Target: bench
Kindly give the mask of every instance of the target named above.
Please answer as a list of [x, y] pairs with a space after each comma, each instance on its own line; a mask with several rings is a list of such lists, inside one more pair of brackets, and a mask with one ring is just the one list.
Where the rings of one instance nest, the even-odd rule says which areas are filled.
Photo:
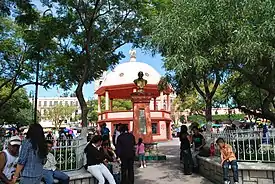
[[[275, 183], [275, 179], [273, 176], [275, 173], [275, 163], [270, 163], [248, 162], [238, 162], [239, 178], [239, 183], [242, 184], [271, 184]], [[212, 157], [204, 157], [198, 156], [198, 161], [200, 174], [211, 181], [215, 183], [223, 183], [223, 174], [220, 158], [216, 156]], [[230, 177], [232, 181], [233, 177], [232, 179], [232, 173], [230, 170]]]
[[[73, 171], [67, 171], [63, 173], [66, 173], [70, 178], [70, 184], [79, 184], [77, 183], [86, 184], [96, 184], [97, 182], [97, 180], [88, 172], [83, 168], [82, 169]], [[59, 181], [57, 180], [55, 180], [55, 183], [59, 183]], [[41, 184], [44, 184], [44, 182], [41, 182]]]

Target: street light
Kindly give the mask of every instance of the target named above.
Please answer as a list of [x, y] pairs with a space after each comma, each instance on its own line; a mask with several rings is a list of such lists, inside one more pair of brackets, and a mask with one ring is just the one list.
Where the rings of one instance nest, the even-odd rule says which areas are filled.
[[32, 112], [32, 120], [34, 120], [34, 93], [32, 89], [29, 94], [29, 98], [31, 98]]
[[[36, 73], [35, 77], [36, 75], [35, 88], [35, 101], [34, 99], [35, 106], [34, 119], [34, 123], [35, 123], [39, 122], [37, 120], [37, 109], [38, 95], [39, 79], [39, 75], [40, 59], [41, 59], [39, 56], [39, 59], [37, 59], [36, 64]], [[44, 11], [42, 17], [46, 16], [47, 11], [48, 12], [51, 12], [52, 13], [51, 9], [48, 9]], [[38, 54], [40, 55], [40, 53]]]

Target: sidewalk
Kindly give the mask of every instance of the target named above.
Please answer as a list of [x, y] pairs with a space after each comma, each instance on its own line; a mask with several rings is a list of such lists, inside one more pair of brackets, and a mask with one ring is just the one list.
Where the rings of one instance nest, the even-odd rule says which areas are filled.
[[168, 142], [159, 144], [159, 148], [160, 152], [166, 154], [167, 158], [167, 160], [165, 161], [148, 163], [146, 168], [143, 169], [137, 168], [135, 172], [135, 184], [181, 184], [184, 182], [190, 184], [211, 184], [213, 183], [204, 178], [198, 175], [193, 174], [195, 175], [188, 176], [184, 175], [181, 168], [180, 169], [179, 152], [179, 142], [176, 138], [172, 141]]

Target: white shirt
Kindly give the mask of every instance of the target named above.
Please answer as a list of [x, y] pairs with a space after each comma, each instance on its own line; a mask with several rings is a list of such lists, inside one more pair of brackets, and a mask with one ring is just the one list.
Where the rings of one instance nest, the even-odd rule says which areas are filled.
[[52, 153], [48, 153], [47, 157], [47, 161], [45, 165], [44, 166], [45, 171], [46, 170], [50, 170], [55, 171], [56, 169], [56, 165], [57, 163], [53, 154]]
[[18, 157], [13, 156], [7, 151], [9, 150], [3, 150], [4, 153], [6, 158], [6, 163], [3, 170], [3, 174], [10, 180], [15, 171], [16, 167], [17, 159]]
[[115, 135], [115, 144], [117, 144], [117, 140], [118, 136], [122, 133], [120, 131], [116, 130]]

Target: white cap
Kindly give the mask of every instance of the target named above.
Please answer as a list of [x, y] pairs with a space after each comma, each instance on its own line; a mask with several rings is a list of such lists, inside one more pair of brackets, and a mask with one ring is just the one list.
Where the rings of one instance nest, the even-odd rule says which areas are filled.
[[13, 146], [13, 145], [17, 145], [20, 146], [21, 144], [21, 140], [19, 136], [12, 136], [9, 140], [9, 144]]

